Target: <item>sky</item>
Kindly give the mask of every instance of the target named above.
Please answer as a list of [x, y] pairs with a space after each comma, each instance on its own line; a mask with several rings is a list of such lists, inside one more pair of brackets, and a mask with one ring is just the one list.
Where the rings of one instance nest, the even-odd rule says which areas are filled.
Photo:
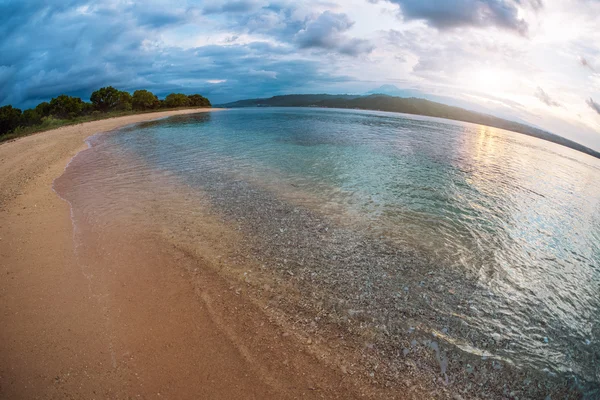
[[446, 103], [534, 125], [600, 151], [600, 0], [275, 0], [210, 0], [82, 1], [0, 0], [0, 104], [28, 108], [63, 93], [88, 99], [92, 91], [108, 84], [122, 90], [149, 89], [161, 97], [172, 92], [201, 93], [216, 104], [242, 99], [294, 93], [362, 94], [385, 84], [442, 99]]

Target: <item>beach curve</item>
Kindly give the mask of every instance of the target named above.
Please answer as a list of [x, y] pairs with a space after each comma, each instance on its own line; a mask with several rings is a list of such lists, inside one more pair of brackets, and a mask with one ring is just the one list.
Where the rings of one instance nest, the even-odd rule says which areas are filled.
[[[146, 398], [355, 398], [359, 390], [347, 382], [345, 375], [322, 364], [247, 299], [230, 290], [227, 283], [208, 268], [203, 272], [201, 293], [187, 278], [185, 271], [175, 268], [159, 268], [160, 262], [145, 270], [144, 257], [127, 259], [119, 272], [100, 262], [78, 259], [74, 246], [70, 206], [53, 191], [52, 184], [73, 157], [87, 147], [84, 140], [89, 136], [134, 123], [205, 110], [180, 110], [122, 117], [65, 127], [19, 139], [0, 145], [0, 273], [3, 277], [0, 287], [0, 398], [116, 398], [140, 396]], [[170, 254], [164, 254], [164, 265], [171, 264]], [[82, 263], [86, 264], [88, 274], [82, 274]]]

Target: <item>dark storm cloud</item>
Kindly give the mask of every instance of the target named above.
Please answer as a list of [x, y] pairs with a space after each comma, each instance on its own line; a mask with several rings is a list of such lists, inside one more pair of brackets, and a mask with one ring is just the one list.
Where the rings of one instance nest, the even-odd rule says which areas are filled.
[[596, 102], [591, 98], [589, 98], [586, 102], [590, 108], [592, 108], [596, 113], [600, 114], [600, 104]]
[[[479, 27], [495, 27], [515, 32], [522, 35], [526, 34], [528, 27], [526, 22], [518, 16], [517, 4], [523, 3], [523, 1], [505, 0], [449, 0], [445, 1], [429, 0], [386, 0], [399, 6], [405, 19], [412, 19], [425, 20], [429, 25], [441, 29], [453, 28], [466, 26]], [[542, 7], [541, 1], [527, 1], [535, 7]]]
[[213, 2], [207, 5], [203, 9], [204, 14], [226, 13], [247, 13], [261, 8], [263, 2], [254, 0], [238, 0], [240, 1], [235, 1]]
[[552, 98], [540, 87], [538, 87], [535, 93], [535, 95], [538, 99], [544, 103], [549, 106], [556, 107], [561, 106], [561, 104], [556, 101]]
[[[28, 107], [63, 93], [88, 99], [91, 92], [101, 86], [112, 85], [124, 90], [151, 89], [161, 96], [173, 91], [198, 92], [213, 96], [213, 102], [272, 94], [289, 93], [299, 87], [309, 90], [349, 79], [328, 73], [327, 65], [298, 57], [297, 50], [337, 52], [348, 55], [357, 55], [369, 50], [366, 42], [348, 37], [345, 32], [352, 24], [344, 14], [322, 17], [318, 13], [299, 18], [292, 17], [296, 6], [286, 3], [263, 5], [258, 1], [222, 2], [219, 20], [226, 24], [232, 39], [224, 45], [207, 45], [186, 49], [162, 43], [162, 35], [185, 26], [202, 29], [208, 10], [197, 8], [191, 3], [178, 3], [179, 7], [157, 2], [138, 3], [67, 1], [52, 6], [48, 1], [0, 1], [0, 105], [9, 104], [22, 107]], [[257, 32], [275, 40], [236, 44], [236, 35]], [[326, 36], [320, 44], [317, 39], [315, 29]]]
[[301, 30], [296, 36], [296, 40], [301, 48], [313, 48], [313, 47], [339, 51], [341, 53], [351, 55], [357, 55], [373, 51], [373, 46], [367, 41], [362, 39], [350, 38], [343, 33], [347, 31], [355, 24], [344, 14], [338, 14], [326, 11], [316, 19], [308, 23], [305, 29]]
[[13, 36], [20, 26], [33, 22], [41, 24], [49, 20], [56, 14], [80, 5], [84, 2], [80, 0], [64, 1], [52, 6], [47, 6], [45, 1], [39, 0], [32, 0], [30, 1], [0, 1], [0, 37], [3, 41]]
[[[300, 49], [318, 49], [353, 56], [368, 53], [373, 49], [373, 45], [366, 40], [349, 37], [346, 32], [355, 24], [346, 14], [328, 11], [322, 12], [316, 12], [313, 7], [308, 8], [309, 12], [299, 12], [299, 3], [287, 0], [272, 1], [268, 2], [261, 0], [244, 0], [236, 2], [214, 2], [204, 7], [203, 12], [208, 15], [217, 13], [225, 19], [227, 28], [240, 33], [247, 33], [268, 35], [281, 42], [297, 45]], [[335, 4], [317, 3], [321, 5], [335, 6]]]
[[146, 26], [152, 28], [159, 28], [184, 22], [185, 20], [185, 15], [174, 13], [165, 13], [143, 12], [137, 15], [137, 22], [142, 26]]
[[238, 33], [246, 33], [268, 35], [281, 42], [292, 42], [295, 35], [307, 25], [315, 16], [296, 15], [298, 10], [296, 4], [287, 0], [277, 1], [272, 1], [267, 4], [260, 0], [247, 0], [240, 3], [239, 8], [243, 7], [247, 9], [242, 12], [237, 7], [233, 7], [229, 2], [225, 2], [213, 3], [205, 7], [203, 11], [209, 15], [216, 14], [224, 21], [223, 25], [230, 31]]

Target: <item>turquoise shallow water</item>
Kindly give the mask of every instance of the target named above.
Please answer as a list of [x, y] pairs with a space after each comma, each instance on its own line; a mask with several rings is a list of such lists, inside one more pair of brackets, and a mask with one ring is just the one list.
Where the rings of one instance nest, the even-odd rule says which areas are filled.
[[[101, 138], [103, 145], [117, 147], [146, 161], [153, 168], [167, 171], [212, 194], [213, 205], [238, 218], [258, 210], [251, 188], [257, 188], [282, 202], [303, 207], [328, 218], [369, 242], [383, 241], [423, 256], [428, 261], [404, 276], [404, 264], [393, 283], [380, 286], [389, 294], [370, 293], [369, 306], [384, 308], [399, 295], [413, 293], [413, 287], [426, 286], [437, 269], [452, 281], [434, 303], [407, 302], [403, 307], [425, 307], [428, 313], [456, 319], [455, 323], [422, 321], [411, 314], [411, 323], [440, 332], [460, 349], [476, 354], [486, 353], [515, 366], [574, 377], [575, 381], [596, 383], [600, 382], [600, 160], [558, 145], [499, 129], [423, 117], [367, 111], [291, 108], [287, 109], [241, 109], [145, 123]], [[248, 227], [259, 236], [268, 236], [269, 220], [248, 217]], [[269, 255], [275, 256], [299, 245], [288, 242], [270, 248]], [[328, 262], [317, 257], [312, 261], [316, 269]], [[299, 224], [280, 229], [301, 231]], [[493, 338], [489, 346], [478, 338]], [[235, 190], [226, 184], [236, 182]], [[339, 253], [348, 251], [340, 245]]]

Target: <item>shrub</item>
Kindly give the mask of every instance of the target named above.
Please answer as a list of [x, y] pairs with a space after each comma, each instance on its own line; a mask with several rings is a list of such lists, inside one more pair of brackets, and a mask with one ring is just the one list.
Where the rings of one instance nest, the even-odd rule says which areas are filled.
[[92, 93], [90, 100], [96, 110], [107, 112], [111, 110], [115, 109], [119, 102], [120, 96], [120, 92], [112, 86], [104, 87]]
[[188, 97], [190, 106], [199, 107], [211, 107], [211, 105], [210, 101], [206, 98], [198, 94], [194, 94], [189, 96]]
[[168, 95], [165, 99], [165, 106], [169, 108], [181, 107], [185, 107], [190, 105], [190, 99], [185, 94], [177, 93], [173, 93]]
[[138, 90], [133, 93], [132, 103], [133, 109], [138, 110], [144, 110], [158, 108], [160, 105], [158, 98], [152, 93], [146, 90]]
[[30, 126], [37, 125], [41, 123], [42, 117], [36, 110], [37, 109], [27, 109], [22, 113], [21, 118], [21, 125], [26, 126]]
[[0, 135], [6, 134], [19, 126], [21, 119], [21, 110], [17, 108], [13, 108], [10, 104], [6, 106], [0, 107]]
[[52, 99], [48, 102], [42, 102], [34, 108], [23, 111], [10, 105], [0, 107], [0, 141], [26, 134], [88, 120], [90, 115], [93, 119], [99, 119], [104, 114], [111, 111], [151, 110], [163, 107], [171, 108], [192, 106], [197, 107], [211, 107], [210, 101], [204, 97], [198, 94], [187, 96], [180, 93], [174, 93], [167, 96], [165, 100], [159, 100], [156, 95], [147, 90], [136, 90], [133, 95], [127, 92], [117, 90], [109, 85], [93, 92], [90, 98], [91, 103], [84, 102], [81, 98], [69, 96], [64, 94]]
[[124, 91], [120, 91], [122, 92], [119, 92], [119, 99], [117, 104], [116, 109], [120, 111], [128, 111], [132, 110], [132, 97], [130, 93]]
[[53, 98], [50, 102], [50, 115], [55, 116], [62, 119], [71, 119], [81, 115], [85, 107], [85, 103], [79, 98], [65, 95], [61, 95], [56, 98]]

